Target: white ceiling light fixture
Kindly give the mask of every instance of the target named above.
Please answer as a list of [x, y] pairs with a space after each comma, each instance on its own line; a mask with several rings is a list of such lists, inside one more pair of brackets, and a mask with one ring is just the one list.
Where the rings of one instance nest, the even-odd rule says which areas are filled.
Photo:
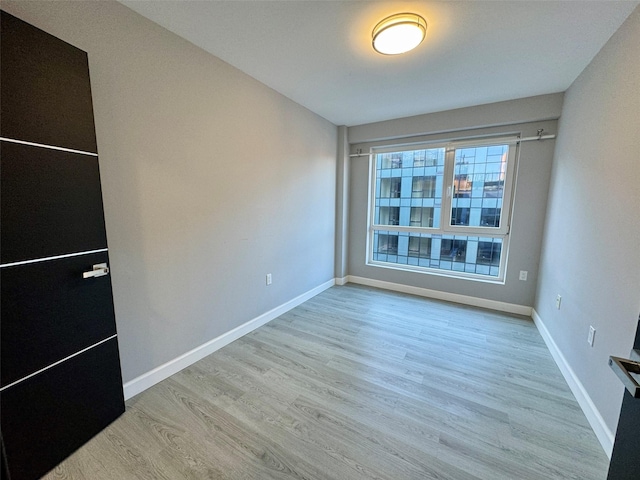
[[395, 55], [407, 52], [417, 47], [425, 39], [427, 25], [425, 19], [418, 14], [410, 13], [400, 13], [388, 17], [379, 22], [373, 30], [372, 34], [373, 38], [372, 43], [374, 49], [381, 54], [390, 55]]

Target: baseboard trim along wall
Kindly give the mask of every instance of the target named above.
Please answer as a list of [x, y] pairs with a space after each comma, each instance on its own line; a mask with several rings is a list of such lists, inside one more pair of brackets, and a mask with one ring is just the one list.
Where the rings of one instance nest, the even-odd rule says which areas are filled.
[[595, 405], [589, 395], [553, 339], [538, 313], [532, 308], [532, 317], [538, 329], [555, 361], [562, 373], [567, 383], [585, 415], [591, 427], [608, 457], [611, 458], [614, 440], [614, 434], [607, 426]]
[[207, 356], [283, 314], [308, 300], [334, 285], [336, 280], [332, 279], [265, 313], [181, 355], [128, 382], [123, 385], [125, 401]]
[[410, 294], [441, 300], [447, 301], [499, 311], [527, 316], [531, 316], [532, 311], [532, 307], [491, 300], [446, 292], [411, 286], [361, 277], [353, 276], [346, 277], [348, 283], [349, 282], [369, 286]]

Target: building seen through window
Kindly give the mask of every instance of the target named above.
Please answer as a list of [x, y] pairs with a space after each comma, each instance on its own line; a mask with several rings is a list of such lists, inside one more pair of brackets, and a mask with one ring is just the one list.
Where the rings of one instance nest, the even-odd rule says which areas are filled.
[[504, 144], [471, 146], [467, 145], [459, 148], [452, 146], [434, 147], [375, 154], [373, 160], [371, 219], [368, 260], [380, 266], [397, 265], [427, 272], [433, 270], [449, 272], [453, 276], [466, 275], [499, 278], [503, 275], [505, 247], [508, 236], [506, 212], [510, 211], [510, 196], [506, 193], [513, 179], [514, 147]]

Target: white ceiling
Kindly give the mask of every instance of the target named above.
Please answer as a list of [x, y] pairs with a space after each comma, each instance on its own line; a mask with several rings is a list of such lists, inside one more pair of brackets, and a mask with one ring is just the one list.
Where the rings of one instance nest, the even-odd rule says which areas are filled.
[[[337, 125], [354, 125], [566, 90], [637, 5], [639, 1], [352, 1], [312, 0], [267, 1], [234, 0], [182, 1], [120, 0], [123, 4], [211, 53]], [[415, 51], [399, 56], [382, 56], [371, 49], [371, 31], [377, 22], [388, 15], [405, 11], [419, 13], [427, 19], [427, 39]]]

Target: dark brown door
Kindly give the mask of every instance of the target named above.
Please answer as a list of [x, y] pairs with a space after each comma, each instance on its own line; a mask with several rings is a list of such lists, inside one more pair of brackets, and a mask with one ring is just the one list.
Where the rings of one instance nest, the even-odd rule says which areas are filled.
[[2, 11], [1, 39], [0, 192], [0, 278], [1, 310], [0, 333], [0, 401], [3, 474], [14, 480], [39, 478], [124, 412], [122, 385], [96, 144], [87, 58], [86, 53]]
[[[637, 480], [640, 476], [640, 400], [636, 390], [633, 396], [629, 390], [625, 389], [609, 467], [607, 480]], [[632, 351], [628, 362], [630, 367], [635, 367], [635, 371], [627, 372], [629, 376], [633, 378], [633, 382], [637, 385], [638, 381], [637, 367], [640, 362], [640, 319], [639, 319]]]

